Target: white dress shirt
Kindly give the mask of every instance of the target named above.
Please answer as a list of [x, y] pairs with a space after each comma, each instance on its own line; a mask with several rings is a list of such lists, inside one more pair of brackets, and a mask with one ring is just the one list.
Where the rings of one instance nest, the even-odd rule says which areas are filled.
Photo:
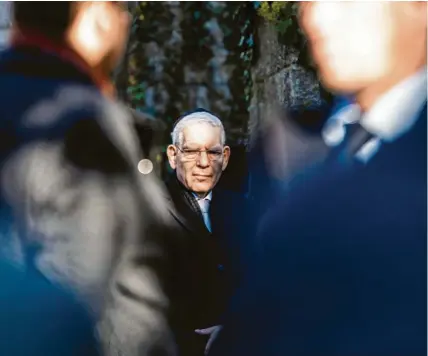
[[209, 215], [209, 209], [212, 198], [212, 191], [208, 193], [208, 195], [204, 198], [200, 198], [194, 193], [193, 193], [197, 201], [202, 213], [203, 218], [205, 225], [210, 233], [211, 231], [211, 223]]
[[345, 135], [345, 125], [360, 120], [360, 124], [370, 133], [376, 136], [370, 140], [356, 153], [355, 158], [365, 163], [376, 153], [380, 146], [382, 141], [387, 142], [393, 141], [408, 131], [414, 125], [423, 106], [427, 99], [427, 68], [426, 66], [413, 75], [399, 83], [379, 98], [370, 110], [361, 116], [361, 112], [358, 104], [352, 104], [345, 107], [330, 118], [325, 125], [322, 131], [322, 135], [325, 142], [328, 146], [336, 146], [341, 143]]

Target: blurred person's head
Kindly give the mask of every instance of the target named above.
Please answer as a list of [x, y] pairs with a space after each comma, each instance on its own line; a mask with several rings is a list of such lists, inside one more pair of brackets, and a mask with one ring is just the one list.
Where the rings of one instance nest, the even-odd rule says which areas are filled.
[[85, 1], [81, 2], [73, 1], [54, 2], [40, 1], [24, 1], [22, 2], [14, 2], [14, 25], [17, 32], [25, 30], [30, 33], [40, 34], [58, 43], [63, 44], [77, 52], [88, 65], [109, 74], [117, 65], [121, 59], [125, 49], [130, 21], [130, 17], [126, 7], [126, 2], [112, 1]]
[[215, 186], [219, 180], [222, 173], [227, 167], [230, 155], [230, 148], [225, 145], [225, 130], [220, 120], [212, 114], [206, 111], [199, 110], [184, 116], [176, 124], [172, 133], [172, 144], [168, 146], [167, 153], [170, 166], [176, 171], [176, 175], [178, 179], [184, 186], [184, 187], [202, 197], [209, 193]]
[[311, 51], [318, 68], [320, 78], [324, 85], [334, 91], [347, 94], [355, 94], [358, 102], [365, 108], [369, 107], [377, 97], [403, 79], [414, 73], [426, 63], [426, 54], [427, 6], [425, 2], [406, 2], [376, 1], [372, 2], [354, 1], [340, 1], [332, 2], [316, 1], [302, 3], [300, 17], [301, 25], [308, 39]]

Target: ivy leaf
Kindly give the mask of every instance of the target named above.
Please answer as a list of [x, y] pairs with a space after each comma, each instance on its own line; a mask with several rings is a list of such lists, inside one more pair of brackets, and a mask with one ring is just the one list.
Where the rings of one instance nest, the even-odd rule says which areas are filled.
[[277, 31], [282, 35], [283, 35], [287, 32], [288, 28], [292, 25], [292, 21], [291, 19], [288, 19], [279, 21], [278, 22], [276, 26]]
[[137, 93], [134, 97], [135, 99], [140, 100], [144, 99], [145, 98], [145, 94], [144, 92], [141, 92]]

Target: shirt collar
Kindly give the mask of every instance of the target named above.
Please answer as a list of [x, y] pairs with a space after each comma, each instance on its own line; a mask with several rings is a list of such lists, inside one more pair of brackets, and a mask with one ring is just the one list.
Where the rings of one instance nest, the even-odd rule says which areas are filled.
[[210, 191], [205, 198], [201, 199], [202, 198], [199, 198], [197, 194], [193, 192], [192, 193], [196, 199], [197, 200], [207, 200], [211, 201], [212, 199], [212, 191]]
[[378, 136], [385, 141], [393, 141], [402, 135], [410, 129], [418, 119], [418, 115], [424, 103], [427, 99], [427, 67], [425, 66], [421, 70], [392, 88], [391, 90], [384, 94], [366, 114], [362, 116], [361, 125], [368, 131]]
[[337, 112], [328, 120], [322, 132], [324, 140], [329, 146], [334, 146], [343, 139], [344, 133], [343, 124], [349, 124], [357, 121], [361, 118], [360, 123], [369, 132], [377, 136], [384, 141], [393, 141], [402, 135], [411, 128], [418, 118], [418, 114], [427, 99], [427, 68], [425, 65], [421, 70], [414, 74], [395, 86], [381, 97], [368, 112], [362, 115], [359, 106], [355, 104], [339, 107]]

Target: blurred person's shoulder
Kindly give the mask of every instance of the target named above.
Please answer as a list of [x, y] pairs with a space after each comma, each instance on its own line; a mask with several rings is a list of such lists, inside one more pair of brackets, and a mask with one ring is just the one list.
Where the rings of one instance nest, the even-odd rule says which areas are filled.
[[336, 215], [329, 215], [326, 211], [335, 210], [342, 204], [347, 205], [346, 196], [344, 193], [350, 191], [350, 185], [354, 189], [358, 186], [361, 170], [354, 168], [346, 168], [328, 166], [323, 163], [319, 163], [312, 166], [296, 175], [288, 184], [284, 192], [278, 192], [278, 197], [271, 205], [269, 211], [265, 216], [261, 225], [261, 231], [266, 229], [274, 231], [281, 226], [286, 225], [290, 230], [294, 225], [298, 228], [312, 229], [315, 225], [305, 223], [309, 221], [313, 222], [319, 220], [322, 215], [323, 222], [327, 222], [330, 218], [334, 219]]
[[58, 83], [53, 91], [45, 96], [41, 96], [30, 105], [22, 117], [21, 127], [42, 139], [46, 137], [64, 141], [65, 148], [64, 152], [67, 158], [82, 168], [98, 168], [108, 173], [121, 172], [129, 168], [127, 162], [135, 160], [139, 156], [137, 140], [133, 129], [131, 117], [128, 110], [121, 104], [103, 96], [97, 88], [79, 83]]
[[25, 144], [31, 141], [42, 140], [59, 141], [65, 138], [70, 143], [74, 143], [76, 136], [80, 136], [80, 146], [98, 147], [104, 151], [109, 146], [113, 146], [125, 156], [136, 155], [137, 140], [133, 133], [132, 120], [128, 110], [118, 103], [104, 96], [87, 75], [52, 56], [43, 56], [32, 52], [10, 49], [0, 53], [0, 118], [1, 129], [17, 135], [19, 142]]

